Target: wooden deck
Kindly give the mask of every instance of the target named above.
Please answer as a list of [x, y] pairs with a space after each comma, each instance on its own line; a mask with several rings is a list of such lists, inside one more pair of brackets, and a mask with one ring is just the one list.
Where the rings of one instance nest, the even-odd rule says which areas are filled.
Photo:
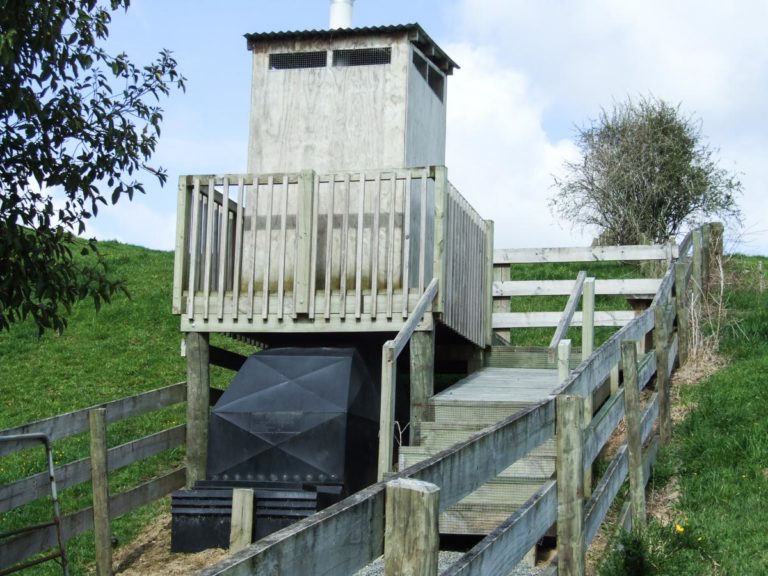
[[[559, 384], [557, 370], [544, 368], [509, 368], [487, 367], [469, 376], [429, 399], [428, 420], [418, 424], [416, 432], [418, 444], [400, 448], [399, 465], [400, 469], [410, 466], [460, 442], [488, 425], [499, 421], [550, 396]], [[486, 484], [440, 515], [440, 532], [447, 534], [487, 534], [508, 517], [546, 482], [554, 475], [556, 453], [554, 441], [547, 441]]]

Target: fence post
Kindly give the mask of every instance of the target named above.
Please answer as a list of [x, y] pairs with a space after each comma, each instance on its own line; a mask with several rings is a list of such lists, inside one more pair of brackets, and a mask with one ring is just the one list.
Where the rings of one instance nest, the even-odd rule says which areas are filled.
[[700, 228], [692, 231], [693, 256], [692, 267], [692, 276], [694, 283], [694, 289], [703, 295], [703, 267], [702, 230]]
[[234, 553], [250, 545], [252, 540], [254, 502], [254, 490], [234, 487], [232, 497], [230, 540], [229, 552]]
[[210, 384], [209, 379], [209, 339], [207, 333], [189, 332], [186, 336], [187, 380], [187, 419], [186, 440], [187, 484], [190, 488], [196, 481], [205, 479], [206, 472], [207, 456]]
[[581, 576], [585, 573], [584, 516], [583, 431], [584, 401], [582, 397], [561, 395], [556, 398], [557, 450], [557, 509], [558, 575], [563, 576]]
[[562, 340], [558, 343], [557, 354], [558, 382], [561, 384], [568, 378], [570, 371], [571, 340]]
[[583, 285], [582, 300], [583, 323], [582, 324], [582, 360], [586, 360], [592, 352], [594, 347], [594, 322], [595, 300], [595, 278], [586, 278]]
[[677, 322], [679, 364], [682, 366], [686, 362], [688, 357], [689, 337], [688, 296], [685, 271], [688, 261], [677, 261], [675, 264], [675, 298]]
[[671, 422], [670, 399], [668, 367], [669, 333], [665, 318], [668, 304], [659, 303], [654, 310], [655, 318], [654, 334], [656, 362], [656, 389], [659, 394], [659, 425], [662, 445], [668, 443], [671, 437]]
[[632, 508], [633, 527], [645, 527], [645, 484], [643, 476], [643, 460], [641, 430], [640, 401], [638, 379], [637, 354], [636, 347], [632, 341], [623, 341], [621, 347], [624, 378], [624, 394], [629, 460], [630, 498]]
[[378, 465], [378, 481], [383, 480], [384, 476], [391, 471], [394, 426], [396, 383], [396, 360], [391, 342], [383, 344], [382, 351], [381, 390]]
[[439, 545], [438, 514], [439, 506], [439, 488], [433, 484], [412, 479], [398, 478], [387, 483], [386, 488], [385, 534], [384, 555], [385, 574], [395, 576], [437, 576]]
[[107, 450], [106, 429], [106, 408], [97, 408], [89, 411], [91, 469], [93, 500], [93, 517], [95, 537], [96, 571], [98, 576], [112, 576], [112, 557], [109, 503]]
[[712, 272], [719, 271], [719, 267], [722, 265], [723, 247], [723, 240], [724, 228], [722, 223], [717, 222], [709, 223], [708, 247], [708, 286], [711, 291]]
[[411, 366], [410, 393], [411, 400], [410, 421], [412, 438], [417, 441], [420, 433], [419, 424], [426, 419], [428, 400], [434, 393], [434, 325], [430, 331], [418, 331], [413, 334], [410, 341], [410, 362]]

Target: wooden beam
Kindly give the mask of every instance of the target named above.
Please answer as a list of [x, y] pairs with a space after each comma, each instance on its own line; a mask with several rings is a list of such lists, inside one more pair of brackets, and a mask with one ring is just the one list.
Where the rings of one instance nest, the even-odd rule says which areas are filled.
[[102, 408], [96, 408], [89, 413], [90, 428], [90, 448], [93, 506], [93, 519], [95, 535], [96, 572], [98, 576], [112, 576], [112, 554], [109, 501], [106, 426], [106, 410]]
[[675, 298], [677, 321], [677, 328], [679, 339], [679, 347], [680, 365], [684, 365], [687, 361], [688, 356], [689, 338], [688, 296], [686, 276], [686, 263], [679, 261], [675, 263]]
[[[417, 435], [419, 428], [418, 424], [425, 420], [427, 413], [428, 401], [434, 393], [435, 336], [434, 327], [428, 331], [417, 331], [412, 335], [410, 343], [410, 363], [411, 367], [410, 386], [410, 419], [411, 435]], [[417, 444], [419, 439], [415, 436], [412, 439], [412, 443]]]
[[254, 515], [254, 489], [234, 488], [232, 494], [232, 499], [229, 552], [234, 553], [244, 549], [252, 543], [252, 535]]
[[666, 245], [629, 245], [627, 246], [612, 246], [543, 248], [495, 249], [494, 254], [494, 264], [571, 262], [616, 261], [667, 260], [668, 256], [668, 249]]
[[594, 347], [594, 323], [595, 301], [595, 278], [586, 278], [583, 285], [582, 302], [583, 319], [582, 326], [582, 361], [587, 359], [593, 351]]
[[439, 540], [438, 517], [439, 487], [433, 484], [407, 478], [398, 478], [387, 483], [386, 488], [384, 563], [385, 573], [393, 575], [436, 576], [438, 567]]
[[654, 308], [655, 318], [654, 337], [656, 360], [656, 388], [659, 393], [660, 403], [660, 420], [659, 425], [662, 444], [666, 444], [671, 439], [671, 416], [668, 369], [669, 363], [668, 353], [669, 347], [669, 335], [665, 318], [666, 311], [665, 306], [657, 306]]
[[377, 477], [380, 482], [392, 469], [394, 424], [396, 396], [397, 364], [392, 341], [388, 341], [382, 348], [380, 413], [378, 453], [378, 471]]
[[[562, 312], [520, 312], [516, 313], [493, 313], [493, 329], [499, 329], [537, 327], [557, 327], [562, 317]], [[594, 318], [595, 326], [623, 327], [635, 318], [634, 312], [625, 310], [617, 311], [595, 311]], [[581, 326], [583, 322], [582, 312], [575, 312], [571, 322], [571, 326]]]
[[[550, 350], [553, 350], [564, 337], [571, 324], [577, 306], [581, 296], [584, 282], [586, 278], [586, 271], [579, 271], [577, 278], [564, 310], [558, 322], [557, 327], [549, 345]], [[594, 321], [594, 315], [590, 318]]]
[[209, 339], [207, 333], [190, 332], [186, 335], [187, 369], [187, 445], [186, 449], [187, 471], [187, 484], [191, 487], [196, 481], [205, 479], [206, 474], [210, 387], [209, 364]]
[[[496, 265], [494, 269], [494, 281], [492, 285], [493, 296], [497, 299], [506, 297], [521, 296], [545, 296], [568, 295], [572, 292], [575, 280], [522, 280], [512, 281], [502, 276], [504, 270], [510, 271], [509, 265]], [[652, 296], [657, 292], [662, 279], [595, 279], [595, 295], [635, 295]], [[509, 303], [507, 302], [506, 310], [502, 309], [497, 311], [508, 311]]]
[[645, 527], [645, 483], [643, 477], [643, 468], [639, 389], [638, 385], [637, 354], [635, 343], [625, 340], [622, 344], [622, 359], [624, 379], [625, 418], [627, 429], [627, 440], [629, 455], [630, 498], [632, 505], [633, 527]]
[[570, 373], [570, 367], [569, 363], [571, 352], [571, 340], [561, 340], [557, 346], [557, 356], [558, 378], [558, 382], [561, 384], [567, 380]]
[[563, 576], [583, 576], [585, 572], [585, 560], [584, 523], [583, 426], [584, 402], [582, 397], [561, 395], [557, 399], [557, 509], [558, 575]]
[[[314, 272], [312, 268], [312, 247], [313, 231], [312, 226], [313, 222], [312, 217], [314, 202], [315, 186], [315, 173], [311, 170], [306, 170], [301, 173], [298, 189], [298, 199], [296, 225], [296, 255], [294, 277], [294, 316], [309, 314], [311, 276]], [[283, 256], [287, 258], [287, 249]]]
[[234, 371], [239, 371], [242, 366], [248, 357], [235, 352], [214, 346], [209, 346], [209, 360], [210, 364], [228, 369]]

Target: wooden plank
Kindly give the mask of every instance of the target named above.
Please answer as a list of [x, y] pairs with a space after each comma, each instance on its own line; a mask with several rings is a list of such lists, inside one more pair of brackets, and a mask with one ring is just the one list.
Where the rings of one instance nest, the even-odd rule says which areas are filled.
[[[185, 436], [186, 425], [180, 425], [110, 449], [107, 458], [109, 471], [116, 470], [170, 448], [183, 445]], [[4, 512], [48, 495], [50, 491], [48, 472], [41, 472], [0, 487], [0, 513]], [[55, 468], [57, 488], [61, 490], [86, 481], [90, 479], [90, 458], [84, 458]]]
[[[577, 276], [576, 281], [565, 307], [557, 324], [557, 327], [549, 345], [550, 350], [554, 350], [565, 335], [570, 326], [579, 301], [581, 297], [584, 282], [586, 278], [586, 271], [580, 271]], [[583, 313], [582, 315], [582, 323], [583, 321]]]
[[357, 224], [355, 270], [355, 318], [359, 319], [362, 314], [363, 296], [362, 292], [363, 288], [363, 254], [364, 240], [363, 242], [364, 230], [365, 200], [365, 173], [360, 174], [360, 180], [358, 192], [358, 205]]
[[214, 190], [214, 186], [213, 179], [210, 179], [208, 183], [206, 222], [206, 232], [204, 262], [203, 293], [204, 302], [203, 315], [204, 319], [208, 320], [209, 310], [212, 269], [214, 251], [213, 240], [214, 216], [215, 211]]
[[252, 535], [254, 516], [254, 490], [245, 488], [234, 488], [232, 492], [232, 501], [230, 527], [229, 552], [235, 553], [249, 546], [252, 542]]
[[320, 512], [267, 536], [249, 547], [213, 566], [199, 572], [199, 576], [244, 576], [254, 574], [277, 574], [311, 576], [335, 576], [341, 574], [353, 574], [383, 553], [384, 533], [384, 485], [379, 483], [367, 488]]
[[688, 232], [685, 237], [683, 241], [679, 244], [679, 258], [684, 258], [688, 256], [693, 246], [693, 241], [692, 232]]
[[223, 184], [223, 198], [219, 212], [221, 220], [220, 231], [220, 238], [218, 272], [218, 299], [219, 303], [217, 315], [219, 319], [222, 319], [224, 311], [224, 295], [226, 291], [226, 275], [229, 258], [228, 248], [229, 232], [228, 233], [229, 219], [228, 200], [229, 180], [225, 178]]
[[[244, 206], [243, 202], [244, 198], [244, 190], [245, 186], [243, 177], [238, 177], [237, 205], [235, 225], [235, 247], [233, 277], [232, 298], [235, 303], [239, 302], [240, 296], [242, 261], [243, 235], [244, 217], [243, 212]], [[234, 321], [238, 321], [239, 307], [235, 306], [231, 314]]]
[[584, 409], [584, 402], [582, 397], [561, 395], [557, 397], [557, 530], [558, 556], [558, 573], [562, 576], [582, 576], [585, 572], [584, 507], [583, 497], [584, 493], [583, 428], [582, 424]]
[[[400, 475], [438, 484], [441, 488], [440, 511], [444, 511], [488, 482], [539, 445], [553, 437], [555, 425], [555, 402], [549, 399], [530, 408], [521, 410], [489, 426], [458, 443], [449, 451], [441, 452], [402, 471]], [[506, 450], [500, 450], [498, 446], [505, 446]]]
[[94, 530], [96, 565], [97, 576], [112, 576], [112, 553], [109, 505], [106, 426], [106, 410], [102, 408], [96, 408], [89, 413], [90, 433], [90, 450]]
[[660, 395], [660, 416], [659, 425], [662, 444], [666, 444], [671, 437], [671, 416], [668, 368], [669, 364], [668, 354], [669, 348], [669, 334], [666, 327], [664, 306], [657, 306], [653, 309], [655, 316], [654, 339], [657, 369], [656, 374], [656, 388]]
[[435, 333], [434, 328], [429, 331], [415, 332], [412, 336], [410, 342], [410, 424], [413, 437], [411, 443], [418, 443], [419, 423], [425, 420], [427, 415], [428, 401], [434, 394], [434, 375]]
[[[659, 408], [658, 393], [654, 393], [646, 403], [645, 410], [642, 416], [640, 428], [641, 432], [641, 438], [643, 443], [647, 442], [653, 430], [657, 420], [659, 412]], [[646, 474], [645, 478], [646, 484], [648, 480], [648, 477]]]
[[645, 354], [643, 359], [640, 361], [640, 365], [638, 371], [638, 383], [640, 390], [643, 390], [651, 380], [656, 371], [656, 358], [654, 352], [650, 352]]
[[[331, 178], [329, 184], [329, 189], [328, 210], [326, 222], [326, 243], [325, 256], [326, 260], [325, 275], [325, 302], [324, 317], [326, 320], [330, 319], [331, 313], [332, 270], [333, 258], [333, 239], [335, 204], [335, 178]], [[343, 228], [339, 234], [343, 236]], [[342, 241], [340, 236], [340, 245]]]
[[[288, 225], [287, 218], [289, 187], [287, 180], [283, 180], [283, 186], [282, 203], [280, 213], [279, 247], [278, 254], [277, 309], [277, 318], [282, 319], [285, 314], [285, 310], [284, 306], [285, 300], [285, 271], [288, 251], [287, 240], [287, 229]], [[267, 241], [267, 250], [271, 250], [269, 235]]]
[[342, 219], [342, 229], [340, 241], [340, 296], [341, 302], [340, 317], [344, 318], [346, 313], [347, 303], [347, 283], [348, 261], [349, 226], [350, 194], [350, 176], [347, 172], [344, 179], [344, 195], [342, 205], [343, 214]]
[[393, 312], [393, 298], [395, 277], [395, 236], [396, 232], [395, 223], [396, 204], [398, 184], [398, 180], [393, 174], [391, 181], [390, 203], [388, 208], [389, 212], [387, 227], [387, 238], [386, 285], [386, 316], [388, 319], [392, 318]]
[[200, 191], [200, 179], [195, 177], [193, 181], [192, 204], [192, 225], [190, 245], [190, 256], [189, 271], [187, 291], [188, 295], [187, 300], [187, 313], [191, 316], [194, 312], [194, 301], [196, 288], [197, 272], [197, 267], [199, 263], [200, 252], [198, 234], [199, 227], [198, 220], [202, 221], [201, 214], [202, 201]]
[[700, 294], [703, 294], [703, 283], [702, 274], [704, 265], [703, 262], [703, 237], [701, 227], [692, 232], [693, 245], [692, 268], [693, 290]]
[[445, 311], [445, 299], [448, 280], [446, 273], [447, 262], [450, 256], [449, 243], [446, 233], [447, 229], [447, 190], [448, 184], [446, 167], [434, 167], [434, 249], [433, 274], [439, 281], [439, 290], [434, 309], [441, 313]]
[[191, 208], [188, 189], [190, 180], [185, 176], [180, 176], [178, 181], [176, 225], [174, 263], [172, 314], [182, 314], [182, 299], [185, 267], [189, 265], [190, 254], [188, 245], [189, 223]]
[[679, 348], [680, 364], [684, 365], [687, 361], [688, 356], [689, 336], [688, 299], [688, 294], [686, 276], [686, 263], [679, 261], [675, 263], [675, 301], [677, 321], [677, 330], [679, 337]]
[[492, 342], [493, 338], [492, 316], [494, 303], [490, 288], [493, 282], [494, 274], [494, 270], [492, 258], [494, 239], [494, 222], [487, 219], [485, 231], [485, 252], [484, 256], [486, 260], [486, 273], [483, 293], [484, 315], [483, 321], [484, 329], [484, 340], [482, 344], [486, 346]]
[[386, 484], [385, 542], [384, 547], [384, 565], [386, 574], [403, 575], [436, 576], [438, 567], [439, 540], [438, 517], [439, 487], [433, 484], [407, 478], [398, 478]]
[[558, 382], [561, 383], [565, 382], [569, 376], [570, 370], [569, 362], [571, 353], [571, 340], [562, 340], [558, 342], [557, 349]]
[[[14, 427], [1, 431], [0, 435], [13, 435], [33, 433], [42, 433], [47, 435], [52, 442], [61, 439], [89, 430], [88, 414], [93, 408], [105, 407], [107, 423], [142, 414], [182, 402], [186, 399], [186, 383], [179, 383], [173, 385], [113, 401]], [[15, 452], [20, 449], [16, 443], [4, 442], [0, 444], [0, 457]]]
[[377, 172], [375, 177], [373, 201], [374, 207], [373, 221], [371, 235], [371, 250], [370, 254], [371, 262], [370, 282], [371, 300], [371, 305], [370, 312], [374, 317], [377, 313], [378, 278], [379, 270], [379, 245], [380, 223], [381, 199], [382, 191], [381, 174]]
[[411, 213], [412, 207], [411, 194], [412, 182], [411, 173], [409, 172], [406, 178], [404, 194], [404, 235], [402, 265], [402, 288], [403, 294], [407, 297], [402, 300], [402, 317], [407, 319], [409, 312], [407, 296], [410, 294], [410, 269], [411, 265], [410, 256], [411, 226]]
[[[493, 296], [497, 298], [519, 296], [542, 296], [569, 295], [572, 291], [576, 280], [523, 280], [513, 281], [506, 279], [495, 278], [492, 288]], [[595, 279], [595, 295], [655, 295], [660, 285], [661, 279]], [[508, 265], [494, 266], [494, 270], [510, 270]]]
[[613, 434], [624, 415], [624, 389], [620, 389], [616, 394], [612, 395], [609, 399], [600, 409], [591, 422], [584, 431], [584, 440], [583, 455], [585, 469], [592, 466], [592, 464], [599, 453]]
[[595, 301], [595, 278], [586, 278], [584, 282], [582, 294], [582, 360], [586, 360], [593, 351], [594, 347], [594, 323]]
[[418, 291], [421, 294], [425, 288], [427, 279], [426, 278], [427, 224], [427, 214], [428, 210], [427, 203], [427, 180], [426, 175], [421, 176], [420, 202], [419, 251]]
[[555, 481], [550, 481], [545, 484], [511, 516], [471, 549], [458, 561], [441, 574], [441, 576], [484, 576], [509, 573], [524, 557], [527, 552], [543, 537], [556, 520], [557, 496]]
[[[517, 313], [493, 313], [493, 329], [539, 327], [557, 327], [563, 315], [559, 312], [521, 312]], [[619, 311], [595, 311], [595, 326], [610, 326], [614, 327], [623, 326], [635, 318], [634, 312], [621, 310]], [[582, 312], [575, 312], [571, 321], [571, 326], [581, 326], [583, 321]]]
[[316, 204], [314, 196], [320, 193], [315, 191], [315, 174], [313, 170], [302, 171], [298, 189], [296, 223], [296, 252], [294, 268], [294, 297], [293, 316], [302, 315], [309, 315], [311, 294], [313, 293], [313, 280], [315, 273], [313, 262], [313, 257], [316, 252], [315, 236], [313, 232], [316, 228], [313, 221], [316, 217]]
[[637, 352], [635, 344], [630, 341], [623, 341], [622, 346], [622, 361], [624, 377], [625, 420], [626, 424], [629, 465], [628, 471], [630, 483], [630, 499], [632, 507], [633, 527], [644, 527], [646, 523], [645, 514], [645, 482], [643, 478], [640, 404], [639, 390], [637, 376]]
[[309, 273], [309, 309], [308, 314], [310, 319], [315, 319], [316, 311], [316, 304], [319, 249], [318, 245], [319, 241], [320, 198], [320, 179], [319, 175], [313, 173], [313, 196], [311, 226], [312, 226], [310, 233], [311, 237]]
[[620, 489], [628, 472], [628, 457], [626, 443], [620, 447], [593, 492], [585, 507], [584, 518], [584, 539], [585, 545], [589, 545], [594, 538], [609, 508]]
[[436, 278], [433, 278], [420, 298], [412, 313], [405, 324], [391, 342], [395, 357], [398, 357], [408, 342], [411, 336], [415, 331], [422, 318], [430, 307], [438, 291], [438, 282]]
[[573, 248], [569, 247], [546, 248], [495, 249], [494, 254], [494, 264], [503, 264], [571, 262], [665, 260], [668, 256], [667, 247], [663, 245], [629, 245], [625, 246], [602, 246]]

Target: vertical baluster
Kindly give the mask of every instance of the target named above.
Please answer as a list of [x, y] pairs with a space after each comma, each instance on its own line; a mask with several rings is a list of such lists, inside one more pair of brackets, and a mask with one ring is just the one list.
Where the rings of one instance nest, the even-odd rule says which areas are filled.
[[426, 245], [427, 231], [427, 176], [426, 171], [423, 171], [421, 177], [420, 206], [420, 228], [419, 251], [419, 273], [418, 294], [420, 295], [424, 292], [425, 286]]
[[244, 177], [240, 176], [238, 180], [237, 209], [235, 223], [235, 249], [233, 273], [233, 320], [237, 322], [239, 311], [240, 283], [242, 251], [243, 217]]
[[207, 221], [205, 253], [204, 284], [203, 317], [207, 321], [209, 314], [211, 279], [212, 258], [214, 254], [213, 235], [215, 204], [214, 197], [215, 193], [214, 186], [214, 179], [210, 177], [208, 185]]
[[318, 238], [319, 230], [318, 226], [320, 199], [320, 180], [319, 175], [315, 174], [314, 179], [314, 191], [311, 240], [309, 291], [309, 318], [314, 320], [315, 312], [316, 286], [317, 273], [318, 245]]
[[343, 211], [343, 216], [341, 242], [341, 260], [340, 283], [340, 316], [343, 320], [346, 314], [347, 280], [348, 254], [347, 256], [348, 240], [349, 214], [350, 184], [350, 174], [345, 174], [344, 199], [342, 206]]
[[402, 312], [403, 318], [407, 318], [409, 309], [409, 293], [410, 251], [411, 217], [411, 197], [412, 173], [409, 171], [406, 177], [404, 195], [404, 225], [403, 257], [402, 272], [403, 277], [402, 284], [402, 293], [403, 297], [402, 306]]
[[287, 238], [287, 206], [288, 200], [289, 180], [288, 176], [283, 176], [283, 191], [282, 204], [280, 218], [280, 247], [278, 253], [278, 308], [277, 315], [278, 319], [282, 319], [284, 314], [284, 306], [285, 288], [284, 284], [285, 278], [285, 269], [287, 250], [286, 240]]
[[378, 280], [379, 237], [379, 229], [380, 209], [382, 188], [381, 177], [381, 173], [377, 173], [375, 178], [374, 195], [373, 201], [374, 203], [374, 215], [372, 227], [371, 250], [371, 302], [370, 313], [372, 318], [376, 318], [377, 312]]
[[387, 294], [386, 315], [387, 319], [391, 319], [393, 314], [393, 296], [394, 274], [395, 236], [395, 216], [398, 178], [396, 172], [391, 175], [391, 191], [389, 207], [389, 217], [387, 237], [388, 238], [387, 253]]
[[335, 175], [330, 175], [327, 222], [326, 229], [326, 260], [325, 283], [325, 309], [324, 316], [326, 320], [330, 319], [331, 305], [332, 268], [333, 234], [333, 228], [335, 193]]
[[187, 306], [187, 315], [190, 320], [194, 318], [194, 299], [196, 287], [196, 278], [199, 255], [198, 240], [200, 213], [201, 204], [200, 189], [200, 182], [198, 177], [194, 177], [193, 182], [192, 214], [190, 248], [190, 259], [188, 283]]
[[267, 186], [267, 203], [265, 216], [266, 220], [264, 249], [265, 259], [263, 275], [262, 296], [262, 320], [268, 319], [270, 294], [269, 290], [272, 246], [272, 214], [274, 191], [274, 177], [269, 175]]
[[355, 318], [360, 319], [362, 311], [363, 289], [362, 285], [363, 259], [364, 210], [365, 199], [366, 177], [365, 173], [360, 173], [360, 186], [358, 192], [358, 214], [357, 227], [356, 250], [355, 283]]
[[229, 178], [224, 176], [222, 188], [222, 201], [220, 211], [221, 224], [220, 227], [220, 237], [218, 275], [218, 316], [219, 320], [223, 319], [224, 309], [224, 300], [226, 288], [226, 275], [229, 259], [229, 244], [228, 240], [229, 234]]

